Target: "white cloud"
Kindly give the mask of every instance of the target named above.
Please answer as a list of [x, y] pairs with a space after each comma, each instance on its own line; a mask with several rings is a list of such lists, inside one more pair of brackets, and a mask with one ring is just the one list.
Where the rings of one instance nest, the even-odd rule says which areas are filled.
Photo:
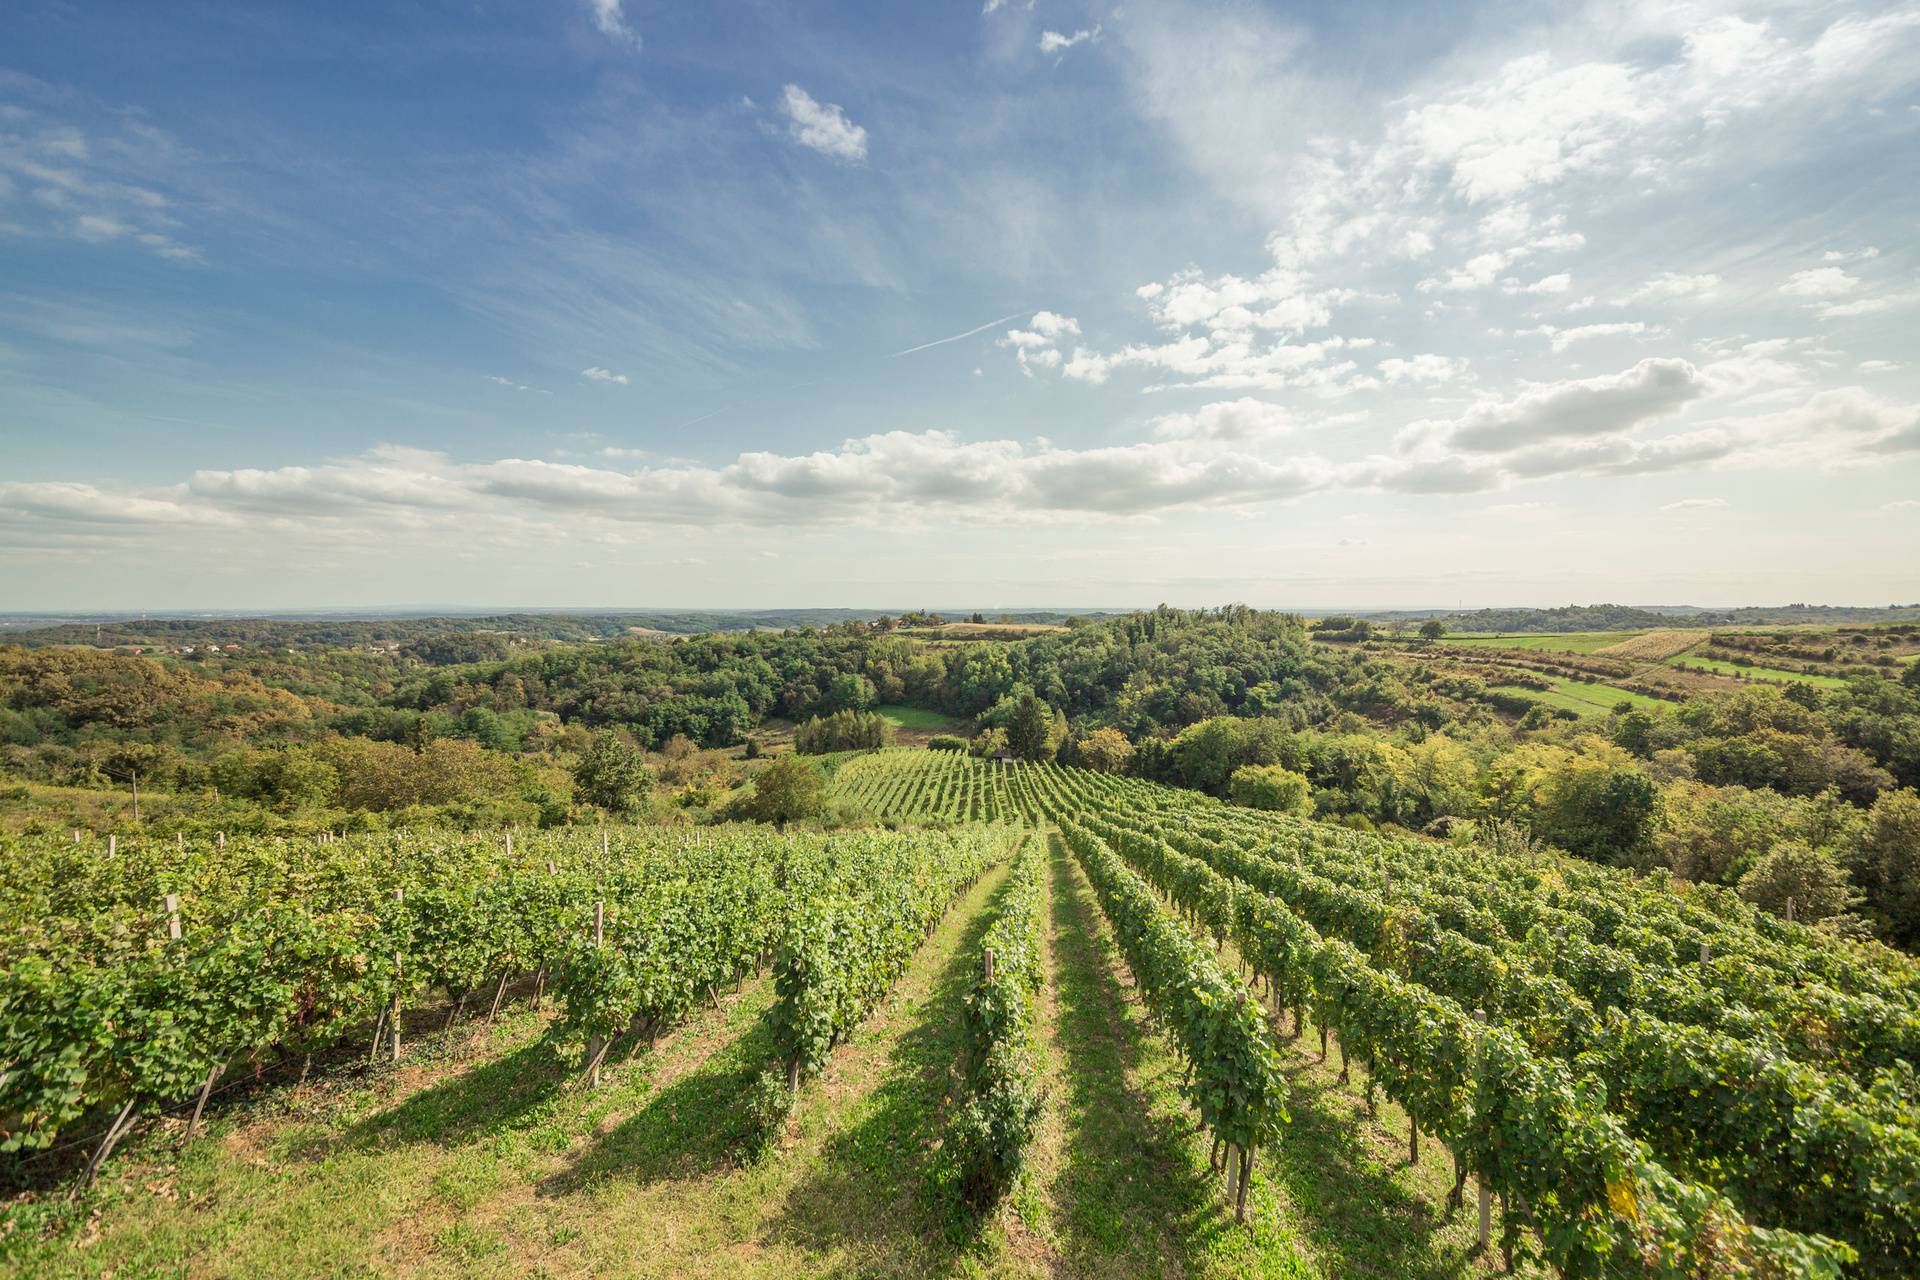
[[1668, 272], [1655, 277], [1617, 299], [1614, 305], [1625, 306], [1639, 303], [1702, 297], [1714, 293], [1722, 279], [1713, 273], [1689, 274]]
[[1664, 512], [1675, 513], [1687, 513], [1723, 509], [1730, 505], [1726, 499], [1714, 497], [1715, 498], [1689, 498], [1663, 504], [1659, 509]]
[[640, 47], [641, 39], [628, 23], [623, 12], [622, 0], [587, 0], [596, 29], [607, 37], [635, 49]]
[[597, 366], [583, 369], [580, 376], [594, 382], [622, 385], [628, 385], [630, 380], [627, 375], [615, 373], [607, 369]]
[[1102, 28], [1097, 24], [1089, 29], [1080, 29], [1069, 35], [1053, 30], [1045, 30], [1038, 41], [1038, 50], [1048, 56], [1058, 55], [1079, 44], [1099, 40]]
[[867, 130], [851, 122], [838, 104], [821, 104], [795, 83], [784, 86], [781, 106], [790, 121], [790, 132], [795, 141], [830, 157], [851, 163], [865, 161], [867, 157]]
[[1604, 337], [1623, 336], [1637, 336], [1648, 332], [1649, 328], [1645, 322], [1600, 323], [1564, 329], [1546, 325], [1520, 331], [1520, 335], [1535, 335], [1548, 337], [1553, 352], [1562, 352], [1575, 343]]
[[1571, 275], [1567, 273], [1557, 273], [1524, 285], [1517, 280], [1502, 281], [1502, 291], [1511, 294], [1544, 295], [1556, 295], [1566, 293], [1571, 285]]
[[1822, 318], [1849, 318], [1882, 313], [1903, 304], [1908, 299], [1898, 296], [1882, 296], [1870, 298], [1864, 298], [1842, 303], [1831, 303], [1818, 307], [1817, 314]]
[[1208, 404], [1193, 412], [1168, 414], [1154, 419], [1152, 426], [1155, 436], [1171, 439], [1197, 439], [1234, 442], [1267, 441], [1291, 432], [1297, 426], [1293, 414], [1282, 406], [1248, 397]]
[[1859, 362], [1857, 369], [1860, 373], [1871, 374], [1890, 372], [1905, 367], [1903, 362], [1875, 359]]
[[1079, 335], [1080, 328], [1076, 320], [1044, 310], [1034, 315], [1025, 329], [1009, 329], [996, 345], [1012, 348], [1023, 371], [1030, 376], [1034, 368], [1057, 369], [1062, 363], [1062, 354], [1054, 345], [1060, 338]]
[[1647, 422], [1676, 412], [1705, 393], [1705, 381], [1693, 364], [1682, 360], [1649, 358], [1618, 374], [1535, 386], [1510, 399], [1485, 398], [1458, 419], [1415, 423], [1401, 433], [1402, 449], [1434, 444], [1471, 453], [1504, 452], [1553, 438], [1583, 438], [1622, 433]]
[[1780, 285], [1779, 292], [1787, 296], [1811, 298], [1831, 298], [1849, 293], [1859, 286], [1860, 281], [1841, 267], [1824, 267], [1802, 270], [1794, 273], [1786, 284]]
[[1409, 359], [1395, 357], [1382, 360], [1378, 366], [1378, 371], [1389, 384], [1407, 383], [1438, 383], [1451, 381], [1467, 371], [1466, 361], [1428, 353], [1417, 355]]

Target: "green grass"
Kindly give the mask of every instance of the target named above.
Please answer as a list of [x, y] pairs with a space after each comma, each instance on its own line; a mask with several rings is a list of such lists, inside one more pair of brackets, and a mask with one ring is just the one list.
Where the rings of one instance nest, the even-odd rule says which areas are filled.
[[1689, 669], [1774, 682], [1800, 682], [1827, 689], [1844, 689], [1848, 683], [1844, 679], [1823, 675], [1809, 675], [1787, 670], [1760, 666], [1744, 666], [1722, 660], [1681, 655], [1667, 663], [1679, 669]]
[[1550, 707], [1571, 711], [1583, 717], [1609, 714], [1623, 700], [1637, 708], [1648, 709], [1664, 705], [1659, 699], [1606, 684], [1591, 684], [1569, 679], [1556, 679], [1551, 690], [1543, 691], [1517, 686], [1495, 686], [1503, 691], [1527, 696]]
[[942, 732], [958, 727], [962, 723], [955, 718], [936, 711], [899, 704], [889, 704], [875, 707], [877, 713], [902, 728]]
[[1582, 654], [1590, 654], [1614, 644], [1646, 634], [1643, 630], [1552, 634], [1499, 635], [1486, 633], [1463, 633], [1443, 637], [1442, 643], [1479, 647]]

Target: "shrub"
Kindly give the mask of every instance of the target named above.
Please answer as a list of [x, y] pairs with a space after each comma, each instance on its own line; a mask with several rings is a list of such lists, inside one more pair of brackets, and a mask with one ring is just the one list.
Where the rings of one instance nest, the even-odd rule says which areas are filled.
[[1229, 781], [1229, 797], [1234, 803], [1245, 807], [1307, 816], [1313, 812], [1313, 797], [1311, 785], [1305, 776], [1279, 765], [1248, 765], [1235, 769]]
[[968, 745], [966, 739], [956, 735], [940, 734], [932, 737], [927, 744], [928, 750], [966, 752]]

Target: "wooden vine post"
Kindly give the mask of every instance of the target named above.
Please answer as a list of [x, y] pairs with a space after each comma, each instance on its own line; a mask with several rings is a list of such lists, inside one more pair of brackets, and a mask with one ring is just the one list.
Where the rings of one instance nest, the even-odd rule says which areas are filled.
[[[598, 1087], [601, 1079], [601, 1066], [611, 1042], [608, 1038], [596, 1034], [587, 1041], [584, 1072], [590, 1087]], [[594, 903], [594, 945], [596, 950], [604, 947], [604, 899]]]
[[[1486, 1175], [1483, 1171], [1476, 1176], [1478, 1221], [1478, 1240], [1480, 1252], [1484, 1256], [1490, 1248], [1491, 1208], [1491, 1194]], [[1476, 1009], [1473, 1016], [1476, 1022], [1484, 1025], [1488, 1019], [1484, 1009]]]
[[[402, 1025], [400, 983], [403, 961], [402, 951], [396, 949], [393, 955], [394, 981], [388, 1012], [388, 1019], [391, 1044], [391, 1061], [397, 1064], [400, 1060], [402, 1048], [401, 1039]], [[404, 903], [404, 888], [395, 887], [394, 896], [395, 903]]]

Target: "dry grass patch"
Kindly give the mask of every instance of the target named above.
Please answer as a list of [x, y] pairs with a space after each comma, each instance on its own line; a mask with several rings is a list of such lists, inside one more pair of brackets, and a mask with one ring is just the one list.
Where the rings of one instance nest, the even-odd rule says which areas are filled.
[[1661, 662], [1685, 652], [1706, 641], [1711, 633], [1705, 630], [1663, 629], [1644, 633], [1597, 650], [1598, 654], [1645, 662]]

